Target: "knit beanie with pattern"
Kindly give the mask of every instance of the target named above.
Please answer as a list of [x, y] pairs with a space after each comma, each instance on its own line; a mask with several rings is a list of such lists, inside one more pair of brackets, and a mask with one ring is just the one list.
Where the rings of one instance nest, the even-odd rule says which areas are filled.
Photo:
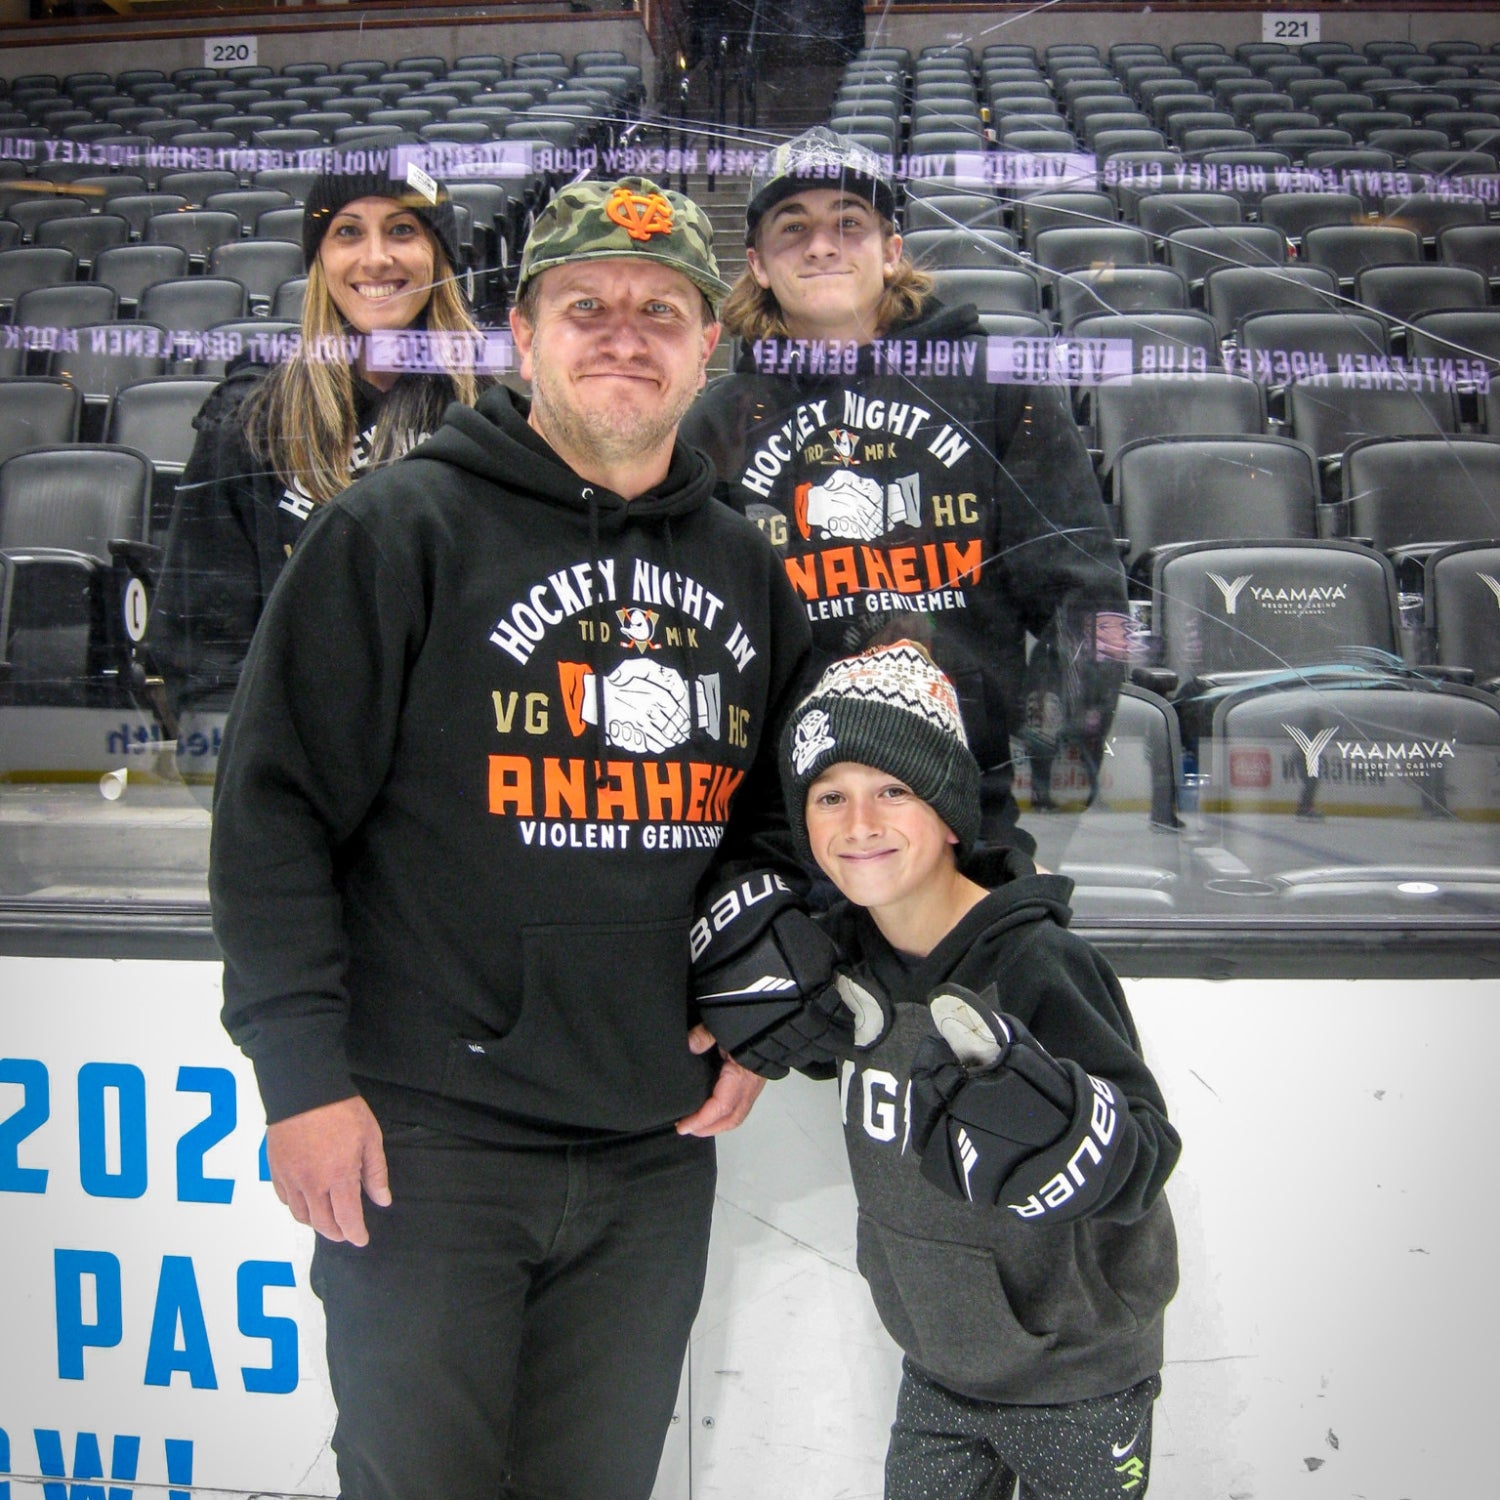
[[954, 685], [919, 644], [905, 639], [832, 663], [789, 717], [782, 739], [780, 768], [788, 818], [801, 856], [812, 858], [804, 817], [809, 786], [830, 766], [844, 761], [868, 765], [899, 779], [932, 808], [957, 837], [960, 858], [972, 848], [980, 833], [980, 769], [968, 745]]

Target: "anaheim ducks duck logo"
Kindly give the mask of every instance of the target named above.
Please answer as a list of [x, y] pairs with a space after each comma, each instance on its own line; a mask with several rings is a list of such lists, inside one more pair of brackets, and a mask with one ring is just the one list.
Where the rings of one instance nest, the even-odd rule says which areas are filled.
[[654, 638], [659, 617], [658, 611], [634, 606], [616, 610], [623, 643], [628, 648], [633, 647], [643, 653], [660, 649]]
[[606, 216], [625, 231], [632, 240], [645, 241], [657, 234], [670, 234], [674, 228], [673, 209], [668, 200], [659, 192], [644, 194], [634, 192], [622, 184], [616, 187], [604, 206]]

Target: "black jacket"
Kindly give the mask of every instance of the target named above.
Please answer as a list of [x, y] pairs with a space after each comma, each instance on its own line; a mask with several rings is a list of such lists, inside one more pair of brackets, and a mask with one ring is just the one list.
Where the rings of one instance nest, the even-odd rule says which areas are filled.
[[1014, 820], [1010, 741], [1025, 721], [1027, 633], [1039, 639], [1064, 676], [1062, 712], [1098, 746], [1108, 725], [1123, 669], [1094, 659], [1092, 620], [1097, 612], [1125, 612], [1124, 576], [1085, 446], [1060, 389], [987, 382], [984, 341], [972, 306], [944, 309], [934, 302], [922, 318], [857, 351], [846, 345], [837, 372], [815, 368], [823, 351], [786, 341], [743, 345], [733, 374], [712, 382], [685, 419], [681, 437], [707, 451], [720, 475], [722, 498], [757, 521], [776, 547], [812, 623], [817, 666], [879, 640], [911, 636], [924, 641], [957, 686], [973, 748], [984, 772], [984, 836], [1003, 843]]
[[[270, 592], [316, 504], [308, 496], [286, 486], [269, 465], [252, 451], [244, 428], [243, 404], [271, 372], [264, 366], [244, 365], [232, 372], [211, 395], [194, 421], [198, 436], [178, 487], [160, 578], [149, 621], [148, 644], [176, 714], [196, 709], [221, 712], [228, 708], [251, 639]], [[362, 474], [385, 395], [357, 378], [355, 384], [356, 445], [351, 458], [351, 476]]]
[[[976, 1399], [1024, 1405], [1065, 1403], [1114, 1393], [1161, 1369], [1164, 1311], [1178, 1284], [1175, 1233], [1162, 1187], [1181, 1151], [1160, 1091], [1140, 1054], [1138, 1035], [1118, 981], [1098, 953], [1068, 930], [1070, 881], [1036, 874], [995, 887], [926, 958], [917, 963], [894, 954], [866, 912], [843, 903], [829, 914], [830, 929], [844, 951], [857, 958], [896, 1004], [892, 1031], [879, 1045], [844, 1066], [841, 1083], [846, 1140], [859, 1206], [858, 1262], [886, 1328], [911, 1359], [939, 1383]], [[1055, 1057], [1074, 1061], [1125, 1095], [1131, 1140], [1123, 1142], [1119, 1160], [1127, 1162], [1088, 1217], [1057, 1225], [1030, 1224], [1000, 1207], [957, 1202], [926, 1180], [907, 1140], [906, 1097], [912, 1054], [932, 1028], [926, 1001], [946, 981], [977, 991], [995, 983], [1001, 1010], [1018, 1018]], [[996, 873], [994, 856], [978, 855], [965, 872], [985, 884]]]
[[525, 423], [526, 402], [497, 387], [474, 410], [453, 404], [436, 436], [409, 457], [362, 480], [313, 518], [268, 605], [232, 708], [218, 775], [211, 871], [215, 931], [225, 954], [225, 1024], [253, 1060], [271, 1121], [360, 1091], [386, 1116], [506, 1139], [644, 1132], [693, 1111], [708, 1094], [714, 1064], [689, 1054], [688, 931], [698, 886], [721, 860], [761, 864], [787, 852], [775, 765], [776, 728], [809, 650], [805, 623], [775, 557], [752, 525], [711, 500], [712, 475], [701, 455], [679, 444], [664, 484], [631, 502], [579, 479]]

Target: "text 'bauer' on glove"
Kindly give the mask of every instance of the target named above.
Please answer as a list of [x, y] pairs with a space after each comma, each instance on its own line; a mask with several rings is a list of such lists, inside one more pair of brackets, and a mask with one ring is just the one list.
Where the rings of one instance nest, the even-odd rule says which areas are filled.
[[726, 881], [711, 891], [691, 931], [692, 985], [701, 1019], [721, 1048], [743, 1066], [767, 1078], [782, 1078], [794, 1067], [815, 1077], [832, 1077], [839, 1057], [851, 1056], [856, 1046], [873, 1045], [889, 1026], [890, 1008], [886, 999], [838, 970], [840, 955], [834, 943], [804, 909], [798, 897], [776, 872], [761, 870]]
[[923, 1175], [949, 1195], [987, 1205], [998, 1203], [1024, 1219], [1051, 1224], [1084, 1216], [1099, 1200], [1118, 1158], [1127, 1135], [1128, 1109], [1119, 1091], [1071, 1061], [1054, 1059], [1020, 1021], [997, 1010], [993, 986], [978, 995], [954, 984], [933, 992], [928, 1004], [937, 1030], [919, 1045], [911, 1071], [911, 1125], [913, 1146], [921, 1154]]

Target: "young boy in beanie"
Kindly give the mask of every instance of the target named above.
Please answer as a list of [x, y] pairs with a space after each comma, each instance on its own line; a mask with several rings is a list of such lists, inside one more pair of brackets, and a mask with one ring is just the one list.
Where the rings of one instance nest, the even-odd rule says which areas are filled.
[[953, 685], [918, 645], [906, 640], [833, 663], [787, 720], [780, 771], [797, 844], [848, 899], [829, 912], [828, 929], [849, 961], [863, 1004], [839, 1075], [846, 1140], [860, 1210], [858, 1260], [885, 1326], [906, 1356], [886, 1466], [886, 1500], [1007, 1500], [1018, 1476], [1022, 1500], [1098, 1500], [1147, 1492], [1153, 1400], [1159, 1391], [1164, 1308], [1177, 1286], [1175, 1234], [1162, 1187], [1181, 1150], [1116, 978], [1098, 952], [1068, 930], [1070, 881], [1038, 873], [1017, 849], [977, 852], [980, 770], [968, 747]]

